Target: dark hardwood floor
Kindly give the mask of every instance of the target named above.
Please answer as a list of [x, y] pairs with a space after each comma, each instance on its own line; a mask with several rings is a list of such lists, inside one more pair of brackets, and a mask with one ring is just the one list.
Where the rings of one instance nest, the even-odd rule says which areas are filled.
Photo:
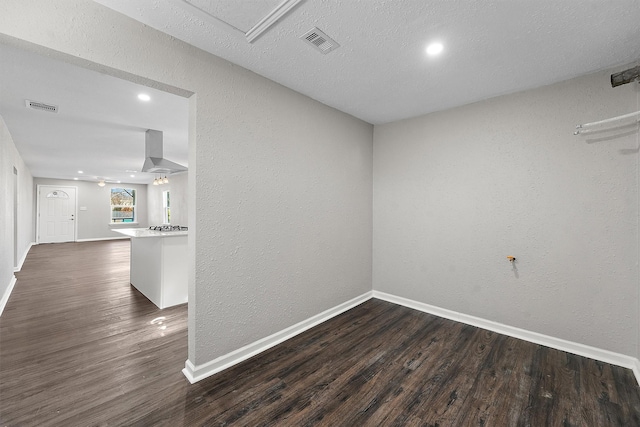
[[18, 277], [18, 282], [0, 320], [0, 424], [8, 426], [232, 426], [555, 426], [640, 426], [640, 390], [629, 370], [508, 337], [373, 299], [249, 360], [191, 386], [180, 372], [187, 357], [186, 305], [160, 310], [128, 284], [129, 241], [100, 242], [42, 245], [33, 247]]

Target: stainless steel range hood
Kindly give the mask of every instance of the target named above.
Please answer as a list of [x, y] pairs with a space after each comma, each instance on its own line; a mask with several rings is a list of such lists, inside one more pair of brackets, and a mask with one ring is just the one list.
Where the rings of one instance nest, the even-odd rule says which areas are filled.
[[181, 165], [166, 159], [163, 156], [163, 131], [148, 129], [145, 134], [145, 159], [144, 164], [141, 170], [143, 172], [165, 174], [169, 174], [177, 172], [185, 171], [188, 169]]

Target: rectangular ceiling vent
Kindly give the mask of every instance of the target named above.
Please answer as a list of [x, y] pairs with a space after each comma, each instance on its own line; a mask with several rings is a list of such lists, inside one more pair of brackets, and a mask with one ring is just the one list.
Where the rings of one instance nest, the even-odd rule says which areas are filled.
[[27, 108], [56, 113], [58, 112], [58, 106], [35, 101], [28, 100], [24, 100]]
[[27, 99], [25, 99], [24, 102], [28, 108], [35, 110], [47, 111], [51, 113], [57, 113], [58, 111], [58, 107], [57, 105], [45, 104], [44, 102], [30, 101]]
[[313, 28], [301, 36], [300, 38], [321, 52], [321, 53], [326, 54], [334, 50], [340, 46], [336, 41], [332, 39], [323, 32], [317, 28]]

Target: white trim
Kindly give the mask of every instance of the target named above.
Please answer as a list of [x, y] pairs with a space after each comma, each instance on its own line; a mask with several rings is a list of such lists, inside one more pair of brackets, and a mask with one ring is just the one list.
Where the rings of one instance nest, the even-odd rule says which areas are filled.
[[637, 381], [640, 385], [640, 362], [637, 358], [582, 344], [522, 329], [477, 317], [457, 312], [397, 296], [378, 291], [373, 291], [373, 297], [382, 300], [452, 320], [492, 331], [534, 343], [582, 356], [630, 369], [634, 372]]
[[370, 299], [375, 298], [445, 318], [552, 348], [619, 366], [632, 370], [637, 381], [640, 386], [640, 362], [637, 358], [534, 332], [446, 309], [374, 290], [337, 306], [290, 327], [201, 365], [194, 365], [189, 359], [185, 363], [185, 367], [182, 371], [185, 376], [192, 384], [235, 365], [346, 311]]
[[631, 368], [639, 385], [640, 385], [640, 361], [636, 358], [634, 361], [633, 367]]
[[17, 281], [17, 278], [13, 275], [11, 280], [0, 301], [0, 316], [1, 316], [8, 301], [12, 291]]
[[244, 35], [247, 41], [251, 43], [266, 31], [299, 3], [305, 0], [284, 0], [275, 8], [259, 21], [259, 22], [246, 32], [243, 30], [219, 18], [191, 3], [190, 0], [174, 0], [175, 3], [198, 17], [215, 25], [221, 25], [234, 32], [238, 32]]
[[98, 238], [78, 239], [77, 238], [76, 242], [84, 242], [101, 241], [116, 240], [120, 240], [129, 239], [129, 237], [125, 236], [121, 237], [112, 237]]
[[182, 372], [192, 384], [237, 364], [293, 337], [348, 310], [372, 298], [372, 290], [366, 293], [287, 328], [215, 359], [200, 365], [194, 365], [189, 359], [185, 363], [185, 367]]
[[30, 243], [20, 260], [17, 266], [14, 267], [14, 272], [18, 272], [21, 271], [23, 265], [30, 250], [32, 246], [36, 244], [35, 242], [30, 242]]
[[251, 43], [262, 34], [268, 30], [272, 26], [281, 18], [303, 0], [285, 0], [258, 22], [256, 25], [246, 32], [245, 36], [248, 42]]

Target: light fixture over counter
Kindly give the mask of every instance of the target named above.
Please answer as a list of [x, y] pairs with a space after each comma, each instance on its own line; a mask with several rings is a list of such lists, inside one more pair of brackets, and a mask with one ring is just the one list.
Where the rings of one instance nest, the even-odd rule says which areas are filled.
[[169, 182], [168, 178], [167, 176], [163, 177], [165, 178], [159, 177], [153, 180], [153, 185], [157, 185], [168, 184]]

